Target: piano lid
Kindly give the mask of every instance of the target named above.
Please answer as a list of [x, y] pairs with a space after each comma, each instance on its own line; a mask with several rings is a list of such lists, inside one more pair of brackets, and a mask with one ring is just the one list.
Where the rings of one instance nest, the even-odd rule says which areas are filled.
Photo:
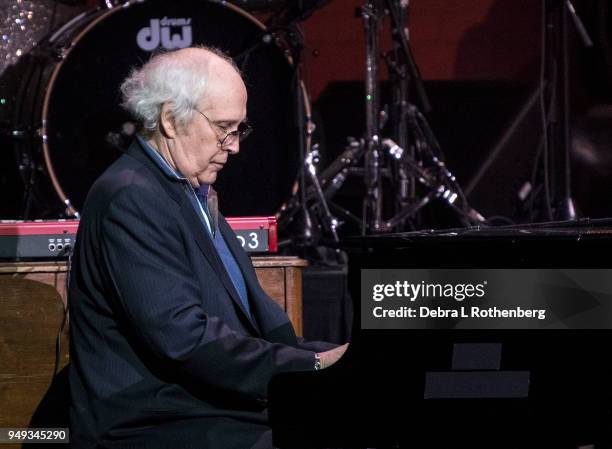
[[375, 245], [377, 241], [397, 239], [434, 238], [468, 238], [513, 237], [517, 238], [534, 237], [579, 238], [595, 235], [612, 235], [612, 218], [594, 219], [585, 218], [576, 220], [546, 222], [500, 226], [491, 226], [479, 225], [462, 228], [457, 228], [434, 230], [432, 229], [398, 233], [389, 233], [377, 235], [347, 237], [344, 241], [344, 245], [348, 247], [360, 246], [364, 242]]

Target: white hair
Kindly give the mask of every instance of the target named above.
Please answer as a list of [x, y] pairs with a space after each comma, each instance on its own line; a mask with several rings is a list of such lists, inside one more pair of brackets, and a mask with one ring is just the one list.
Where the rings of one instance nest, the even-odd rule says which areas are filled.
[[235, 64], [229, 56], [217, 49], [209, 47], [195, 47], [205, 52], [191, 52], [177, 57], [176, 53], [180, 50], [158, 54], [151, 58], [145, 65], [138, 69], [133, 69], [129, 76], [124, 80], [120, 87], [123, 98], [122, 106], [131, 113], [138, 122], [142, 125], [145, 135], [149, 135], [158, 129], [158, 124], [161, 110], [163, 103], [171, 103], [171, 113], [177, 125], [184, 126], [190, 123], [193, 118], [193, 113], [199, 102], [205, 98], [208, 85], [208, 66], [210, 59], [210, 54], [204, 53], [213, 53], [226, 61], [240, 73]]

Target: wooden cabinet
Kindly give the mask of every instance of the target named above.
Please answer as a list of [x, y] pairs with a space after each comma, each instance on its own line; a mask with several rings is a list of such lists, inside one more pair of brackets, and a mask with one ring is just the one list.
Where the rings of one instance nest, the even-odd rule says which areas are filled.
[[260, 283], [268, 295], [272, 298], [284, 309], [292, 323], [296, 331], [297, 335], [302, 336], [302, 330], [303, 321], [302, 310], [302, 279], [301, 268], [307, 265], [307, 261], [294, 257], [266, 256], [264, 257], [253, 257], [252, 260]]

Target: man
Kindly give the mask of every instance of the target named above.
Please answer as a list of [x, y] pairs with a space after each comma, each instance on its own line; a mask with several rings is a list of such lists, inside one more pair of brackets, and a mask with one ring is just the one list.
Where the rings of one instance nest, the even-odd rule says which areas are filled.
[[230, 156], [239, 152], [239, 140], [250, 130], [245, 123], [247, 91], [233, 61], [215, 49], [189, 48], [156, 56], [122, 83], [124, 106], [142, 123], [142, 133], [127, 151], [95, 183], [86, 199], [75, 249], [69, 297], [71, 320], [71, 440], [73, 448], [270, 448], [271, 441], [265, 413], [267, 383], [278, 372], [324, 368], [337, 361], [346, 348], [318, 342], [300, 342], [284, 312], [261, 290], [250, 262], [225, 220], [208, 209], [206, 194]]

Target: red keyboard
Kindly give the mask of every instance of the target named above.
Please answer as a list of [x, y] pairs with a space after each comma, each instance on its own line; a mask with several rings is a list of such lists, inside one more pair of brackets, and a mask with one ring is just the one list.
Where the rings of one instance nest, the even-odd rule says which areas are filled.
[[[0, 259], [44, 258], [67, 257], [70, 253], [75, 241], [79, 220], [56, 220], [14, 221], [0, 221]], [[246, 252], [263, 253], [277, 252], [277, 226], [275, 217], [238, 217], [226, 218]]]

